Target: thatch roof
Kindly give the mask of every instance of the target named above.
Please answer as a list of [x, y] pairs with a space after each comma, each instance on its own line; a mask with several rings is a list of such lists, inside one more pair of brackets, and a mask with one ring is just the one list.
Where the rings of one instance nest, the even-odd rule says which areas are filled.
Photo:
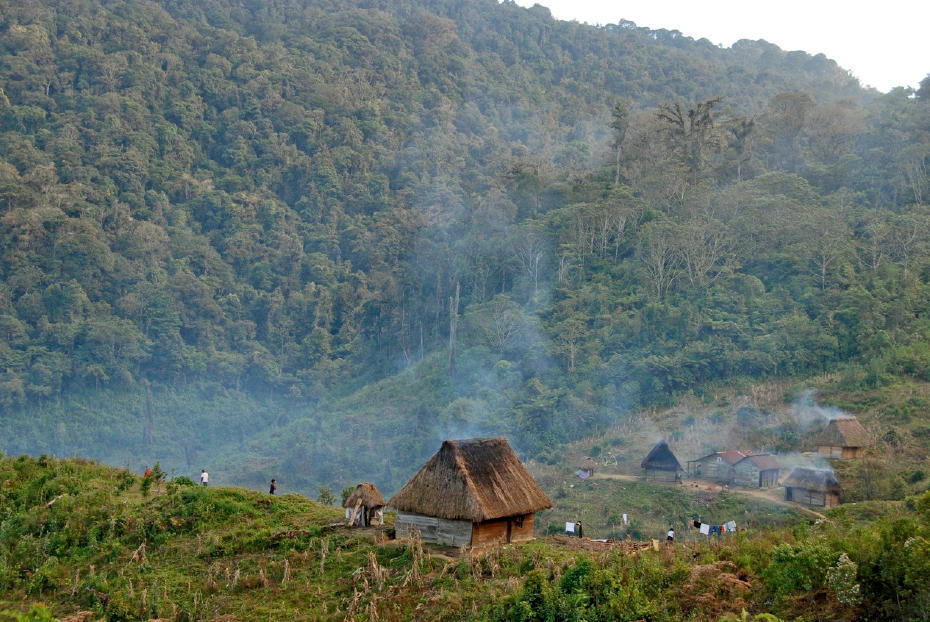
[[374, 484], [369, 482], [364, 482], [359, 484], [343, 505], [343, 507], [350, 508], [354, 508], [360, 499], [363, 507], [372, 508], [383, 507], [387, 505], [383, 497]]
[[755, 454], [744, 457], [744, 460], [749, 460], [755, 464], [761, 471], [778, 469], [782, 469], [784, 468], [774, 457], [769, 454]]
[[645, 469], [672, 470], [683, 470], [683, 468], [675, 456], [671, 451], [666, 441], [664, 439], [658, 442], [642, 462], [641, 467]]
[[467, 520], [478, 522], [500, 518], [525, 515], [552, 507], [552, 503], [527, 471], [504, 437], [444, 441], [440, 449], [388, 503], [397, 510], [452, 520]]
[[785, 487], [793, 487], [802, 488], [819, 492], [840, 493], [841, 487], [832, 470], [797, 467], [792, 472], [781, 484]]
[[873, 441], [870, 436], [855, 417], [831, 420], [828, 425], [814, 443], [818, 446], [849, 447], [863, 447], [872, 445]]
[[578, 468], [582, 470], [593, 470], [597, 466], [595, 461], [590, 457], [585, 457], [580, 463]]

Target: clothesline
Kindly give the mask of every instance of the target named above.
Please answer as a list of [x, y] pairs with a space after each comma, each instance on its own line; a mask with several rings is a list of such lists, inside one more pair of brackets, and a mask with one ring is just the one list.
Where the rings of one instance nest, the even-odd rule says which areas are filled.
[[737, 526], [734, 520], [721, 525], [714, 525], [707, 523], [703, 523], [699, 521], [694, 521], [693, 526], [698, 529], [702, 535], [712, 536], [716, 534], [718, 539], [720, 538], [720, 534], [724, 533], [737, 531]]

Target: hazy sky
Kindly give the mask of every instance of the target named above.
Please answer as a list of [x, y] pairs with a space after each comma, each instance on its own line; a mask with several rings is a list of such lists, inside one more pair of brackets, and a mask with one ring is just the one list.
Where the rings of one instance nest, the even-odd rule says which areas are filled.
[[[788, 51], [803, 50], [813, 55], [823, 53], [857, 76], [862, 83], [886, 92], [896, 86], [916, 86], [930, 71], [930, 46], [924, 32], [930, 23], [930, 0], [889, 0], [868, 4], [829, 2], [822, 0], [787, 0], [761, 3], [727, 0], [704, 4], [680, 0], [621, 2], [605, 0], [539, 0], [539, 4], [549, 7], [555, 18], [597, 24], [617, 23], [621, 19], [627, 19], [644, 28], [677, 30], [696, 39], [705, 38], [728, 47], [740, 39], [764, 39]], [[519, 5], [530, 7], [536, 0], [516, 0]]]

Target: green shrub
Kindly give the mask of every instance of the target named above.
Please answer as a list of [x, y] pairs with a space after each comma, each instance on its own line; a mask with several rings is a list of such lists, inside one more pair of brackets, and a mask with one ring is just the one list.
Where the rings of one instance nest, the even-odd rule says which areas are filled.
[[328, 506], [332, 506], [335, 502], [335, 497], [330, 489], [332, 488], [320, 486], [318, 488], [318, 501], [324, 505]]
[[783, 596], [821, 590], [826, 584], [828, 569], [834, 565], [838, 555], [822, 542], [810, 540], [797, 544], [784, 544], [776, 546], [773, 550], [771, 562], [762, 575], [763, 581], [773, 593]]

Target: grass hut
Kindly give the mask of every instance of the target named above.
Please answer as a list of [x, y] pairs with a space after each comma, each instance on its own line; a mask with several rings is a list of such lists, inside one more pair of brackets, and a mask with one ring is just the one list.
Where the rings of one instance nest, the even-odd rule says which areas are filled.
[[796, 467], [783, 483], [786, 489], [786, 500], [812, 506], [825, 507], [833, 507], [839, 504], [840, 484], [831, 470]]
[[399, 538], [418, 530], [424, 541], [456, 546], [467, 545], [477, 548], [503, 543], [525, 542], [533, 539], [535, 512], [552, 507], [552, 503], [527, 471], [504, 437], [444, 441], [440, 449], [388, 503], [398, 511], [394, 527]]
[[777, 486], [780, 472], [783, 467], [771, 454], [751, 454], [746, 456], [733, 465], [733, 476], [732, 485], [751, 488], [756, 488]]
[[594, 471], [596, 464], [594, 460], [590, 457], [585, 457], [579, 465], [578, 470], [578, 476], [583, 479], [590, 478], [594, 476]]
[[645, 479], [668, 482], [676, 482], [679, 478], [678, 473], [684, 469], [670, 449], [666, 441], [663, 439], [656, 444], [644, 460], [642, 461], [641, 466], [645, 471]]
[[346, 510], [346, 522], [360, 526], [377, 525], [383, 524], [383, 508], [387, 505], [383, 497], [374, 484], [369, 482], [363, 482], [358, 485], [343, 505]]
[[827, 426], [815, 442], [818, 447], [818, 452], [821, 457], [849, 460], [861, 458], [865, 447], [871, 446], [873, 442], [870, 436], [854, 416], [849, 418], [835, 419], [831, 420]]

